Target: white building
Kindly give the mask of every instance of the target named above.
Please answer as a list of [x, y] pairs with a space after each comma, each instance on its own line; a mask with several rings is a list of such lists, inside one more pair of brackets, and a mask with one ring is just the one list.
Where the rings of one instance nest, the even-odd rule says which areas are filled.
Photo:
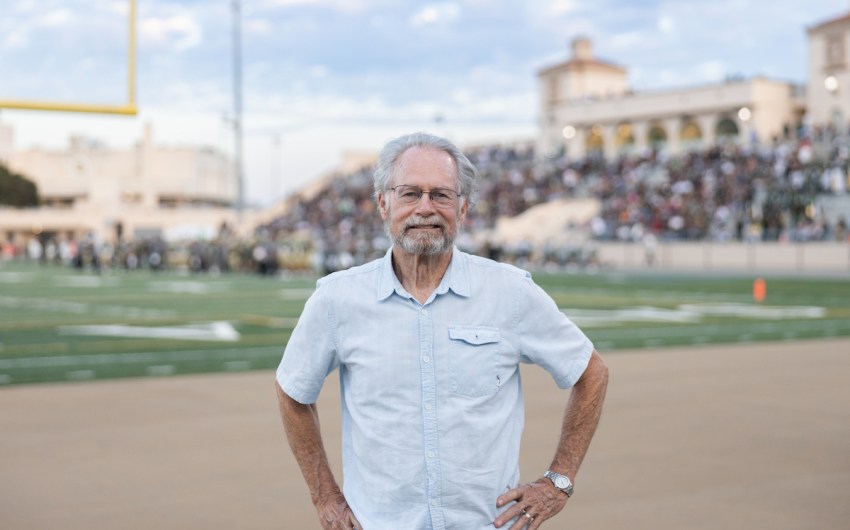
[[750, 79], [731, 79], [726, 82], [693, 87], [635, 93], [628, 88], [626, 68], [593, 57], [591, 42], [584, 37], [572, 42], [572, 56], [566, 61], [539, 71], [541, 114], [541, 133], [538, 143], [539, 152], [554, 152], [564, 148], [571, 157], [581, 157], [596, 152], [608, 158], [653, 147], [663, 147], [672, 154], [687, 149], [697, 149], [723, 141], [744, 142], [757, 141], [766, 142], [791, 132], [801, 118], [804, 104], [799, 89], [790, 83], [757, 77]]
[[9, 127], [0, 127], [0, 156], [12, 171], [23, 175], [37, 183], [42, 207], [30, 209], [0, 208], [0, 238], [8, 239], [54, 236], [75, 239], [90, 233], [111, 241], [119, 234], [128, 237], [151, 235], [166, 235], [169, 231], [190, 234], [212, 234], [223, 222], [235, 228], [236, 215], [233, 206], [237, 193], [230, 160], [221, 152], [206, 147], [166, 147], [154, 145], [151, 125], [146, 125], [143, 140], [130, 149], [113, 149], [80, 137], [71, 138], [67, 149], [57, 150], [38, 149], [12, 150], [12, 132]]
[[581, 37], [573, 41], [570, 59], [538, 71], [540, 95], [540, 122], [539, 152], [556, 152], [564, 148], [570, 156], [581, 157], [594, 152], [610, 157], [650, 147], [663, 147], [670, 153], [699, 148], [725, 141], [746, 144], [755, 141], [768, 144], [775, 138], [791, 134], [804, 120], [810, 125], [835, 125], [839, 131], [844, 131], [850, 118], [850, 13], [808, 28], [808, 76], [805, 88], [787, 82], [757, 77], [748, 79], [738, 78], [708, 85], [641, 92], [634, 92], [629, 88], [626, 68], [594, 57], [590, 40]]
[[808, 120], [813, 124], [831, 124], [839, 128], [845, 128], [850, 117], [850, 63], [850, 13], [843, 16], [824, 22], [808, 29], [808, 79], [806, 103]]

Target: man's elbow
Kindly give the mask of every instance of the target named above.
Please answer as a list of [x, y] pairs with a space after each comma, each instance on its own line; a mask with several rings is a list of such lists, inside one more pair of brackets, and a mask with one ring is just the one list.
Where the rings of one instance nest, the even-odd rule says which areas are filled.
[[601, 356], [594, 350], [589, 361], [586, 369], [580, 380], [584, 380], [603, 389], [607, 387], [608, 378], [609, 374], [607, 365], [604, 362]]
[[279, 401], [281, 401], [286, 397], [288, 397], [284, 392], [281, 387], [279, 381], [275, 377], [274, 382], [275, 391]]
[[279, 405], [282, 413], [289, 411], [301, 404], [299, 403], [283, 390], [279, 382], [275, 379], [275, 388], [278, 399]]

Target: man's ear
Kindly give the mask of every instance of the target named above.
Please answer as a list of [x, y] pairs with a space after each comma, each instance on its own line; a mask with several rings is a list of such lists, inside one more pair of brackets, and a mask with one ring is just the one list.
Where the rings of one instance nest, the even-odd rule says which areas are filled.
[[388, 218], [388, 211], [386, 201], [386, 195], [382, 192], [377, 193], [377, 202], [379, 210], [382, 220], [386, 221]]
[[462, 201], [462, 205], [460, 209], [459, 215], [458, 217], [460, 221], [464, 221], [469, 208], [469, 201], [467, 197], [464, 197]]

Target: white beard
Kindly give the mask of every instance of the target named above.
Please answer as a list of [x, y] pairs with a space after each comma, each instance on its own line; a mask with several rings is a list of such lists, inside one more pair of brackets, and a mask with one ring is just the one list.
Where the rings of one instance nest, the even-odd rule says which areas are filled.
[[[427, 256], [445, 253], [451, 248], [456, 236], [456, 232], [449, 233], [443, 220], [435, 216], [425, 218], [417, 216], [413, 216], [406, 221], [399, 234], [394, 235], [390, 233], [389, 221], [385, 222], [385, 228], [393, 243], [410, 254]], [[440, 231], [438, 235], [429, 232], [417, 233], [411, 233], [407, 228], [423, 224], [437, 225]]]

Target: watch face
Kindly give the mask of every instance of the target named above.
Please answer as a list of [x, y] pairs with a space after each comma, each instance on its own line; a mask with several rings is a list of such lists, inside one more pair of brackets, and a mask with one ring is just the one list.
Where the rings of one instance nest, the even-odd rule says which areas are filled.
[[557, 488], [562, 489], [563, 489], [567, 488], [570, 484], [569, 480], [565, 477], [561, 476], [557, 477], [554, 482]]

